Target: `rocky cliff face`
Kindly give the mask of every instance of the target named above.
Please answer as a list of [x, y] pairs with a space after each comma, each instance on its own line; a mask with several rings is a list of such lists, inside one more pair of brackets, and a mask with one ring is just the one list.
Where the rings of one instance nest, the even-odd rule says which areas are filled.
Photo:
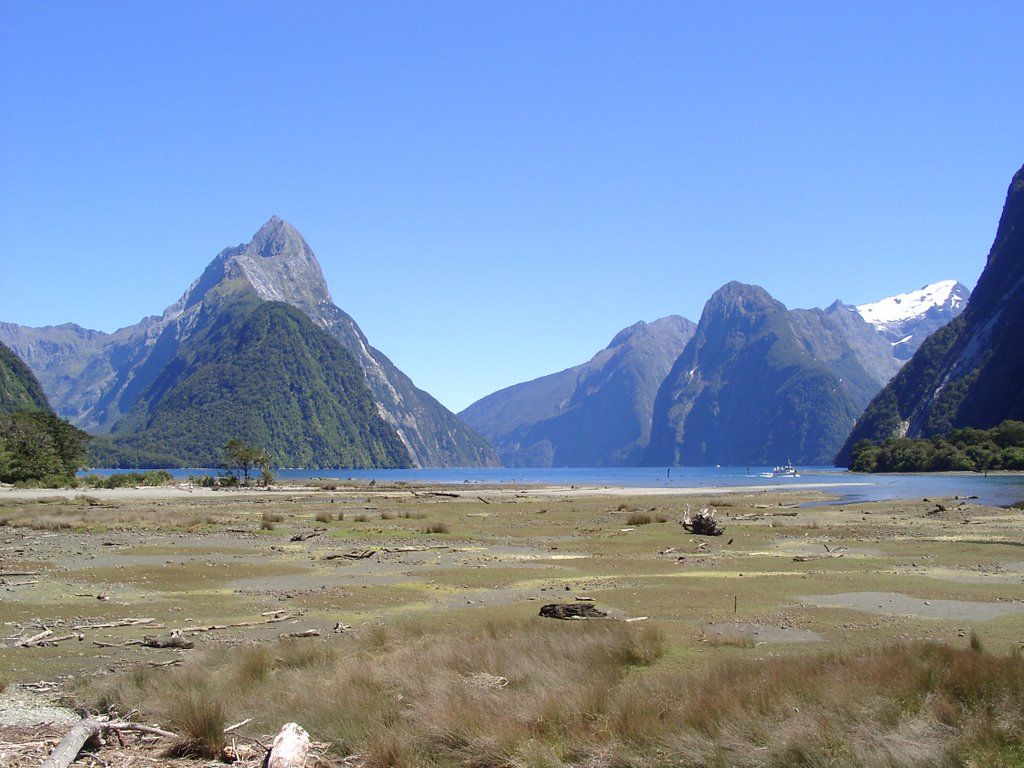
[[962, 314], [927, 339], [897, 376], [880, 392], [860, 418], [835, 460], [845, 466], [853, 445], [861, 439], [881, 440], [894, 436], [918, 437], [944, 433], [955, 427], [989, 428], [1006, 419], [1024, 419], [1024, 283], [1024, 166], [1013, 176], [986, 266]]
[[129, 413], [143, 391], [149, 387], [193, 335], [202, 310], [214, 293], [220, 302], [234, 293], [252, 290], [260, 300], [286, 303], [295, 307], [339, 341], [358, 362], [382, 418], [396, 431], [417, 466], [472, 466], [494, 464], [497, 458], [488, 443], [429, 395], [418, 388], [380, 352], [371, 347], [353, 319], [334, 304], [313, 251], [292, 225], [274, 216], [256, 234], [250, 242], [222, 251], [177, 302], [161, 314], [109, 335], [70, 326], [34, 329], [8, 324], [0, 325], [0, 340], [5, 341], [35, 370], [58, 412], [77, 425], [97, 433], [108, 432]]
[[[869, 397], [880, 387], [885, 365], [878, 363], [878, 355], [892, 357], [884, 342], [860, 319], [835, 304], [830, 310], [789, 310], [760, 287], [733, 282], [716, 292], [707, 303], [696, 332], [660, 388], [654, 405], [652, 434], [643, 462], [648, 465], [775, 464], [789, 460], [800, 463], [822, 463], [829, 459]], [[864, 348], [850, 342], [851, 336], [861, 339]]]
[[693, 322], [674, 315], [650, 323], [640, 322], [618, 333], [609, 345], [588, 362], [542, 378], [509, 387], [479, 400], [459, 414], [495, 445], [505, 466], [636, 466], [649, 437], [654, 398], [663, 379], [695, 330]]

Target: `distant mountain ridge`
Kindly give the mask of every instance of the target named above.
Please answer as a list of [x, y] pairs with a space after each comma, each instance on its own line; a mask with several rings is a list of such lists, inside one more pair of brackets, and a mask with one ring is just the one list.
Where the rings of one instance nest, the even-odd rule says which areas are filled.
[[222, 250], [180, 299], [158, 316], [145, 318], [137, 324], [108, 335], [69, 324], [53, 328], [27, 328], [9, 323], [0, 324], [0, 335], [36, 373], [59, 413], [77, 425], [99, 434], [116, 431], [124, 435], [127, 424], [139, 425], [137, 411], [130, 422], [123, 422], [200, 327], [208, 297], [224, 298], [249, 293], [260, 301], [284, 303], [294, 307], [345, 347], [360, 367], [379, 414], [399, 438], [414, 466], [471, 466], [496, 464], [496, 456], [485, 440], [410, 381], [387, 357], [370, 346], [355, 321], [334, 304], [314, 253], [294, 227], [275, 216], [260, 229], [249, 243]]
[[[587, 363], [500, 390], [472, 404], [459, 415], [495, 445], [504, 464], [511, 466], [626, 466], [642, 462], [650, 464], [771, 464], [792, 460], [804, 463], [828, 463], [865, 405], [901, 369], [907, 350], [915, 349], [928, 334], [961, 313], [968, 290], [953, 279], [858, 307], [836, 301], [826, 309], [786, 309], [760, 288], [736, 282], [725, 285], [708, 303], [704, 333], [689, 321], [675, 316], [625, 329]], [[759, 359], [751, 349], [725, 359], [753, 339], [774, 351]], [[688, 395], [675, 365], [695, 375]], [[726, 312], [722, 308], [732, 300], [750, 311]], [[764, 324], [765, 334], [742, 326], [747, 322]], [[789, 382], [771, 380], [769, 375], [784, 370]], [[686, 430], [682, 422], [694, 409], [697, 413]], [[700, 415], [704, 406], [716, 414], [714, 420]], [[663, 385], [674, 387], [674, 394], [658, 394]], [[655, 406], [656, 395], [674, 402]], [[673, 371], [678, 381], [669, 386]]]
[[901, 371], [869, 404], [836, 457], [837, 464], [847, 464], [854, 444], [864, 439], [880, 441], [890, 437], [927, 437], [961, 427], [990, 428], [1007, 419], [1024, 420], [1024, 276], [1024, 166], [1012, 178], [986, 266], [962, 314], [928, 338]]
[[857, 317], [838, 304], [827, 310], [789, 310], [760, 287], [731, 282], [717, 291], [707, 303], [694, 336], [659, 389], [654, 409], [651, 439], [643, 460], [646, 465], [773, 464], [788, 461], [817, 464], [832, 457], [865, 403], [882, 384], [861, 361], [864, 352], [850, 344], [850, 322], [860, 323], [863, 338], [884, 345]]
[[504, 465], [529, 467], [574, 466], [630, 466], [638, 463], [648, 440], [654, 397], [662, 380], [696, 328], [692, 322], [676, 315], [649, 323], [639, 322], [617, 333], [608, 346], [588, 362], [529, 382], [514, 385], [485, 397], [462, 411], [459, 415], [494, 444]]

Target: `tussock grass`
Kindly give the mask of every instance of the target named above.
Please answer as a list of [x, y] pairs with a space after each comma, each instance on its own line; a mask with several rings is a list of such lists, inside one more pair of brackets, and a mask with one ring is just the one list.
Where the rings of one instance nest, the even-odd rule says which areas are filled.
[[261, 530], [275, 530], [276, 524], [284, 521], [284, 515], [268, 511], [264, 511], [262, 514], [260, 526]]
[[[375, 627], [328, 641], [300, 640], [212, 651], [185, 667], [129, 672], [108, 680], [98, 697], [100, 709], [140, 707], [145, 717], [169, 717], [197, 741], [222, 719], [255, 715], [267, 733], [294, 719], [343, 755], [359, 754], [368, 766], [654, 765], [733, 766], [900, 766], [1021, 765], [1024, 758], [1024, 661], [1018, 652], [1004, 656], [930, 643], [890, 645], [852, 652], [735, 660], [689, 670], [665, 651], [665, 639], [655, 624], [632, 625], [613, 621], [556, 622], [535, 618], [485, 622], [473, 628], [441, 629], [415, 622]], [[481, 685], [480, 680], [501, 680], [501, 685]]]
[[631, 526], [641, 526], [651, 524], [653, 521], [651, 515], [645, 512], [637, 511], [633, 511], [629, 516], [626, 523]]
[[3, 517], [9, 527], [56, 531], [94, 532], [124, 530], [171, 530], [215, 526], [225, 523], [227, 518], [220, 513], [206, 512], [198, 513], [191, 508], [179, 507], [169, 510], [150, 506], [124, 505], [116, 501], [103, 500], [87, 495], [78, 495], [72, 498], [64, 497], [44, 497], [3, 509]]
[[714, 647], [731, 647], [752, 648], [756, 645], [750, 632], [740, 628], [729, 628], [704, 626], [701, 630], [701, 637], [702, 641]]
[[326, 523], [330, 523], [335, 518], [330, 512], [326, 511], [321, 511], [316, 514], [314, 518], [316, 522]]
[[445, 534], [450, 533], [450, 528], [445, 522], [434, 522], [426, 525], [421, 529], [424, 534]]

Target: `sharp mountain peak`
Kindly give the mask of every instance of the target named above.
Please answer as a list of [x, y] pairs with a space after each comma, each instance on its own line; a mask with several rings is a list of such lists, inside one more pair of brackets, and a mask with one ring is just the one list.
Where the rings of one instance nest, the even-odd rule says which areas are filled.
[[165, 312], [165, 317], [174, 316], [201, 301], [210, 289], [226, 281], [241, 279], [248, 283], [262, 300], [283, 302], [298, 307], [311, 316], [319, 316], [318, 308], [333, 301], [319, 263], [310, 246], [294, 226], [275, 215], [270, 218], [255, 234], [250, 242], [224, 249], [207, 267], [199, 279], [194, 282], [179, 301]]

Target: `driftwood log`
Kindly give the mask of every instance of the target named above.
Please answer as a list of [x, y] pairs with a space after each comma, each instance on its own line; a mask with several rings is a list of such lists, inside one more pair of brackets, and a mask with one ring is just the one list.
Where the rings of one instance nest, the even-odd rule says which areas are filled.
[[310, 747], [310, 739], [308, 733], [295, 722], [285, 724], [275, 738], [264, 764], [265, 768], [304, 768]]
[[542, 606], [539, 612], [539, 616], [566, 620], [573, 619], [600, 618], [608, 617], [606, 613], [599, 610], [589, 603], [570, 603], [566, 604], [550, 604]]
[[327, 529], [325, 528], [317, 528], [310, 532], [302, 532], [294, 534], [290, 539], [291, 542], [301, 542], [320, 535]]
[[166, 636], [145, 636], [142, 642], [143, 646], [151, 648], [166, 648], [189, 649], [195, 648], [193, 642], [176, 633]]
[[715, 509], [705, 508], [698, 513], [691, 516], [688, 512], [683, 518], [682, 525], [685, 530], [694, 534], [699, 535], [717, 536], [723, 534], [724, 528], [719, 526], [715, 518]]
[[180, 738], [175, 734], [158, 728], [134, 723], [116, 722], [108, 722], [92, 719], [85, 719], [74, 725], [61, 741], [41, 764], [39, 768], [68, 768], [86, 745], [102, 746], [103, 742], [102, 735], [108, 731], [136, 731], [174, 739]]
[[67, 768], [76, 758], [78, 754], [89, 741], [98, 746], [102, 725], [100, 721], [87, 719], [79, 722], [71, 729], [43, 762], [39, 768]]

